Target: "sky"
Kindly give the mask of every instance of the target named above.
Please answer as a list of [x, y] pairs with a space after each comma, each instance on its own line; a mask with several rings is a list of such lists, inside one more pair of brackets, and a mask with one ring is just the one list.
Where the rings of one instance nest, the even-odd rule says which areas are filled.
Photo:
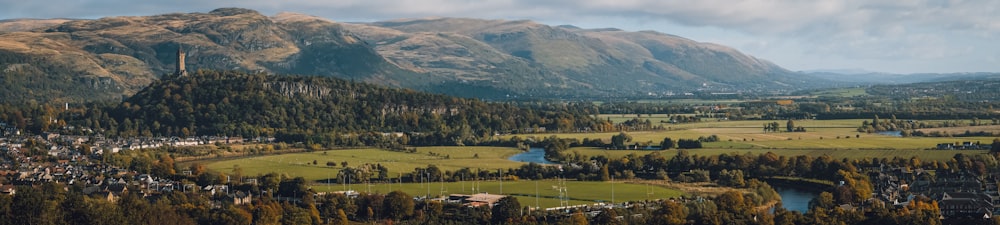
[[518, 20], [527, 19], [554, 26], [567, 24], [585, 28], [617, 28], [630, 31], [652, 30], [684, 37], [697, 41], [726, 45], [794, 71], [823, 70], [860, 70], [891, 73], [1000, 72], [1000, 1], [990, 0], [265, 0], [179, 0], [157, 1], [113, 0], [0, 0], [0, 19], [27, 18], [65, 18], [94, 19], [113, 16], [138, 16], [180, 12], [205, 12], [224, 7], [251, 8], [269, 16], [282, 12], [294, 12], [318, 16], [341, 22], [371, 22], [403, 18], [448, 17]]

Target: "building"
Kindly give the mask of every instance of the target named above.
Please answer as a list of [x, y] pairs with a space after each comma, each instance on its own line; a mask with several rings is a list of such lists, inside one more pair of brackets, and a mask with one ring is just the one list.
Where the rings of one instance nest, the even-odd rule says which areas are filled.
[[472, 207], [487, 206], [491, 207], [495, 205], [499, 200], [508, 196], [504, 195], [500, 195], [484, 193], [479, 193], [477, 194], [467, 195], [457, 194], [453, 194], [448, 197], [445, 201], [452, 202], [456, 202], [461, 203], [466, 206]]
[[185, 76], [187, 75], [185, 65], [186, 64], [185, 59], [186, 55], [184, 51], [181, 47], [178, 47], [178, 48], [176, 56], [176, 63], [174, 75], [179, 77], [181, 76]]
[[992, 217], [993, 209], [992, 198], [985, 194], [965, 192], [947, 192], [942, 195], [941, 199], [939, 202], [939, 206], [942, 216], [946, 218], [988, 218]]

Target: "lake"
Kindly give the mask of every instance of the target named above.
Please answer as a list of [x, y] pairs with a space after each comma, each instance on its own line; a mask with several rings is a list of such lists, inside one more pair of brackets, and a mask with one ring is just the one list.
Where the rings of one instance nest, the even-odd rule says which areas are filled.
[[801, 213], [805, 213], [808, 211], [809, 203], [812, 199], [818, 196], [819, 192], [811, 191], [807, 189], [797, 187], [781, 185], [771, 185], [781, 197], [783, 207], [789, 210], [793, 211], [797, 211]]
[[547, 160], [544, 158], [545, 153], [543, 148], [530, 147], [529, 151], [520, 153], [512, 156], [508, 159], [513, 161], [522, 162], [526, 162], [530, 163], [532, 162], [540, 164], [557, 164]]

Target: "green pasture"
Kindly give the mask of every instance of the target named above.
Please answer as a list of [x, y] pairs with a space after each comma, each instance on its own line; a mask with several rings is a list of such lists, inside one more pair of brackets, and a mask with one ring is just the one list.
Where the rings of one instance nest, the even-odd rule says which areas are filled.
[[[428, 183], [363, 184], [343, 185], [333, 184], [327, 185], [323, 184], [313, 185], [313, 189], [319, 192], [354, 190], [360, 192], [369, 192], [386, 193], [396, 190], [400, 190], [414, 196], [422, 196], [429, 195], [433, 197], [451, 194], [469, 194], [485, 192], [495, 194], [513, 195], [517, 197], [522, 206], [536, 206], [536, 189], [538, 196], [538, 206], [545, 208], [560, 206], [558, 184], [558, 180], [520, 181], [503, 181], [501, 190], [501, 182], [495, 181], [436, 182]], [[612, 202], [612, 182], [565, 181], [570, 205], [592, 204], [599, 202]], [[649, 199], [662, 199], [681, 196], [683, 193], [678, 190], [661, 187], [653, 185], [631, 184], [616, 180], [613, 185], [615, 202], [632, 201], [637, 201]]]
[[[720, 142], [703, 143], [706, 149], [757, 149], [761, 148], [794, 149], [897, 149], [914, 150], [935, 148], [938, 143], [973, 142], [991, 143], [994, 137], [897, 137], [885, 135], [861, 133], [856, 130], [864, 120], [853, 119], [849, 120], [802, 120], [794, 121], [795, 125], [805, 127], [808, 132], [763, 132], [763, 123], [778, 122], [783, 129], [787, 121], [723, 121], [677, 124], [671, 124], [667, 130], [651, 131], [626, 132], [633, 138], [632, 143], [649, 143], [657, 146], [666, 136], [674, 140], [683, 139], [695, 139], [703, 136], [718, 135]], [[606, 144], [610, 142], [611, 137], [619, 132], [604, 132], [602, 133], [569, 133], [547, 134], [524, 134], [501, 136], [507, 138], [518, 136], [523, 139], [531, 138], [539, 140], [549, 136], [554, 136], [562, 138], [591, 139], [602, 139]]]
[[[891, 159], [895, 157], [904, 158], [910, 158], [916, 156], [924, 161], [945, 161], [949, 160], [959, 153], [970, 155], [979, 154], [986, 154], [988, 150], [904, 150], [900, 149], [892, 150], [887, 150], [883, 149], [877, 150], [841, 149], [837, 150], [833, 149], [688, 149], [689, 154], [703, 156], [727, 154], [747, 154], [758, 155], [768, 152], [772, 152], [780, 156], [792, 157], [802, 155], [817, 157], [824, 155], [828, 155], [835, 159], [840, 159], [844, 158], [862, 160], [869, 160], [873, 158], [886, 158]], [[604, 155], [610, 158], [620, 158], [630, 154], [641, 156], [656, 152], [669, 159], [675, 156], [678, 150], [674, 149], [653, 151], [654, 150], [606, 150], [597, 148], [583, 147], [573, 148], [567, 151], [574, 152], [588, 156]]]
[[[465, 167], [472, 168], [494, 169], [520, 167], [523, 163], [507, 160], [510, 156], [522, 152], [516, 148], [493, 147], [417, 147], [417, 153], [407, 153], [376, 149], [331, 150], [255, 157], [226, 160], [207, 163], [206, 167], [212, 170], [229, 173], [237, 164], [244, 174], [250, 175], [263, 174], [274, 172], [287, 174], [294, 177], [300, 176], [310, 180], [317, 180], [326, 179], [337, 174], [342, 169], [341, 162], [348, 162], [348, 167], [364, 164], [380, 164], [388, 168], [390, 174], [414, 172], [414, 168], [423, 168], [433, 163], [442, 170], [449, 170], [454, 171]], [[330, 167], [325, 164], [331, 161], [337, 165]], [[313, 164], [314, 159], [318, 164]]]

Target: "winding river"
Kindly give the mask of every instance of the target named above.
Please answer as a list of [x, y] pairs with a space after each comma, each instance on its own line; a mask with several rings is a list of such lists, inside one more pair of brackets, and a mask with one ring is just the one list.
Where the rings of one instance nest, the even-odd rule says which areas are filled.
[[[820, 193], [806, 188], [799, 187], [793, 184], [781, 183], [783, 184], [773, 184], [772, 186], [781, 197], [783, 207], [789, 210], [796, 211], [804, 213], [808, 210], [809, 202]], [[544, 149], [533, 147], [526, 152], [519, 153], [508, 158], [510, 160], [520, 162], [532, 162], [540, 164], [557, 164], [544, 158]]]

